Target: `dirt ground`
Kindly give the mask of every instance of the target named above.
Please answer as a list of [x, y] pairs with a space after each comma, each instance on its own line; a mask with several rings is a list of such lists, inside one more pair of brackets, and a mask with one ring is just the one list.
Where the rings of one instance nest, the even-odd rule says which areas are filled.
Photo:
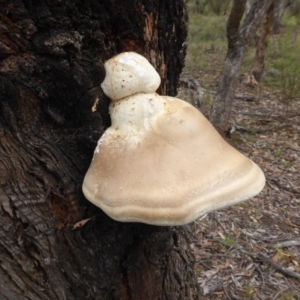
[[[204, 216], [200, 220], [193, 224], [194, 240], [193, 246], [196, 258], [196, 270], [201, 288], [203, 299], [278, 299], [285, 300], [300, 299], [300, 151], [300, 99], [292, 99], [288, 101], [279, 95], [258, 87], [249, 88], [244, 83], [240, 83], [232, 109], [231, 132], [228, 137], [228, 142], [254, 161], [263, 169], [266, 177], [266, 184], [264, 189], [258, 196], [251, 200], [232, 207], [214, 212]], [[186, 100], [191, 99], [194, 103], [198, 94], [195, 90], [185, 86], [180, 91], [178, 97]], [[204, 114], [207, 112], [204, 104]]]

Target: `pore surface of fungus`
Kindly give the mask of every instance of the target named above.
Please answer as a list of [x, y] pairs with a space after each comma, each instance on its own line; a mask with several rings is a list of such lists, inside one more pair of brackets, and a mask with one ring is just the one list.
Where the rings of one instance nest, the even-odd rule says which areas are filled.
[[99, 140], [89, 169], [83, 182], [83, 191], [86, 198], [99, 207], [113, 219], [125, 222], [140, 222], [157, 225], [181, 225], [191, 222], [207, 212], [238, 203], [254, 196], [261, 191], [265, 183], [264, 174], [256, 164], [229, 145], [218, 133], [205, 117], [194, 107], [182, 100], [166, 96], [161, 96], [155, 93], [160, 83], [160, 78], [156, 71], [144, 57], [132, 52], [120, 53], [105, 63], [106, 77], [101, 86], [106, 95], [111, 98], [110, 113], [112, 123]]

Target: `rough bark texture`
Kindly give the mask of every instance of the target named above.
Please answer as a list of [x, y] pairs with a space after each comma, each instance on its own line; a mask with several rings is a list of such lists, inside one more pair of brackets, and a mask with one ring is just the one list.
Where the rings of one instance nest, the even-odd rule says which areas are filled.
[[226, 129], [229, 118], [237, 80], [247, 44], [251, 37], [254, 33], [259, 23], [260, 23], [271, 4], [274, 0], [267, 0], [263, 1], [257, 0], [253, 3], [251, 8], [246, 17], [243, 25], [239, 29], [239, 24], [241, 17], [241, 10], [245, 8], [246, 0], [235, 0], [228, 20], [227, 32], [228, 40], [228, 50], [221, 78], [213, 105], [210, 119], [219, 132], [223, 133]]
[[[183, 66], [186, 31], [184, 1], [138, 0], [115, 1], [111, 0], [93, 1], [45, 1], [0, 0], [0, 299], [139, 299], [198, 299], [198, 289], [193, 270], [193, 262], [186, 227], [178, 228], [157, 227], [140, 224], [128, 224], [115, 222], [84, 198], [81, 189], [83, 177], [89, 165], [97, 141], [110, 122], [107, 109], [109, 100], [103, 95], [99, 85], [104, 77], [103, 62], [115, 54], [127, 50], [139, 52], [149, 58], [163, 78], [160, 92], [175, 95], [179, 74]], [[96, 113], [91, 110], [94, 103], [98, 103]], [[77, 226], [80, 220], [89, 220], [82, 226]]]
[[267, 47], [268, 42], [267, 39], [271, 31], [272, 26], [274, 21], [274, 15], [275, 1], [273, 1], [268, 10], [266, 16], [266, 21], [262, 28], [256, 47], [256, 52], [254, 60], [251, 71], [251, 75], [255, 80], [256, 81], [260, 81], [261, 78], [264, 71], [265, 63], [265, 59]]

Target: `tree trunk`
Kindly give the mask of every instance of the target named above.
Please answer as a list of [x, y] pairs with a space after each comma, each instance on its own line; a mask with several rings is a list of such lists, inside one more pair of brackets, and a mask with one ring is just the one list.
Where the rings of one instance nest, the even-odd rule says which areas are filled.
[[246, 0], [246, 13], [249, 13], [250, 10], [252, 5], [253, 0]]
[[273, 1], [273, 2], [269, 8], [266, 15], [266, 21], [261, 31], [256, 47], [256, 52], [254, 60], [250, 74], [256, 82], [260, 81], [261, 78], [264, 71], [265, 63], [265, 59], [267, 47], [268, 42], [267, 39], [270, 33], [274, 20], [274, 15], [275, 1]]
[[242, 62], [248, 42], [251, 38], [266, 12], [274, 0], [267, 0], [263, 1], [257, 0], [253, 3], [251, 8], [245, 19], [243, 25], [239, 28], [241, 18], [245, 9], [246, 0], [235, 0], [228, 20], [227, 27], [228, 50], [221, 78], [213, 105], [210, 119], [216, 128], [222, 134], [226, 129], [229, 118], [237, 80]]
[[273, 34], [278, 34], [280, 33], [281, 19], [287, 7], [291, 5], [294, 1], [295, 0], [275, 0], [274, 18], [273, 29]]
[[256, 47], [256, 52], [254, 60], [251, 71], [250, 70], [251, 81], [256, 84], [260, 81], [264, 71], [265, 63], [265, 58], [267, 49], [268, 41], [268, 37], [273, 27], [273, 34], [279, 34], [280, 30], [280, 22], [283, 14], [286, 8], [293, 3], [293, 0], [274, 0], [267, 12], [266, 17], [266, 21], [261, 31]]
[[105, 76], [103, 62], [117, 53], [125, 51], [135, 51], [144, 55], [153, 63], [163, 79], [160, 91], [174, 96], [185, 53], [183, 46], [186, 37], [185, 8], [183, 0], [167, 0], [85, 1], [44, 1], [0, 0], [0, 200], [0, 299], [34, 299], [140, 299], [198, 299], [198, 288], [193, 268], [193, 259], [188, 237], [188, 227], [158, 227], [141, 224], [121, 223], [112, 220], [84, 198], [81, 189], [83, 178], [89, 166], [97, 140], [109, 124], [108, 101], [99, 86]]

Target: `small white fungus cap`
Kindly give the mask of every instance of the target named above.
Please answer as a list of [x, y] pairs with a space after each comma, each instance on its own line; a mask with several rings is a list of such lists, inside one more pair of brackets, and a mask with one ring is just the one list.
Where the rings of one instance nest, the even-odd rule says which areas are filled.
[[109, 60], [105, 64], [106, 76], [101, 86], [105, 94], [112, 100], [119, 100], [136, 93], [154, 93], [159, 86], [161, 81], [159, 75], [147, 59], [142, 56], [132, 52], [126, 52], [118, 55]]
[[[186, 102], [175, 98], [155, 94], [152, 87], [151, 93], [147, 87], [143, 90], [144, 76], [139, 82], [138, 71], [142, 74], [151, 68], [140, 55], [133, 53], [124, 53], [117, 56], [119, 62], [123, 55], [129, 63], [126, 69], [126, 76], [132, 73], [135, 82], [128, 82], [130, 89], [134, 92], [126, 97], [121, 96], [120, 101], [113, 101], [110, 106], [110, 112], [112, 123], [99, 140], [92, 162], [83, 182], [83, 191], [86, 198], [99, 207], [113, 219], [125, 222], [139, 222], [157, 225], [182, 225], [193, 221], [205, 213], [243, 201], [256, 195], [263, 189], [265, 182], [264, 174], [258, 166], [228, 144], [218, 133], [205, 117], [195, 108]], [[115, 78], [107, 78], [115, 75], [112, 68], [113, 57], [112, 62], [108, 61], [105, 66], [110, 66], [104, 82], [115, 82]], [[142, 65], [138, 64], [136, 71], [131, 61], [143, 61]], [[109, 97], [115, 89], [109, 89]], [[122, 82], [122, 76], [117, 76]], [[119, 85], [115, 83], [109, 87]]]

